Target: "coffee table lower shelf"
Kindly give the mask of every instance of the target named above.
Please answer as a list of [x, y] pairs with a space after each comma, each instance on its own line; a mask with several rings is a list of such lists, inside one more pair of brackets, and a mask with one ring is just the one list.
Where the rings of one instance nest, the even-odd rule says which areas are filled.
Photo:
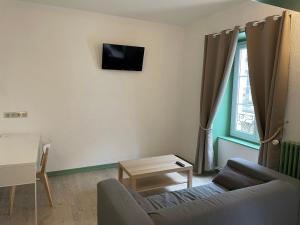
[[[175, 171], [174, 173], [170, 173], [154, 176], [142, 178], [136, 180], [136, 190], [137, 192], [141, 192], [148, 191], [169, 186], [187, 183], [187, 179]], [[126, 187], [131, 187], [131, 182], [130, 178], [124, 178], [123, 177], [122, 182]]]

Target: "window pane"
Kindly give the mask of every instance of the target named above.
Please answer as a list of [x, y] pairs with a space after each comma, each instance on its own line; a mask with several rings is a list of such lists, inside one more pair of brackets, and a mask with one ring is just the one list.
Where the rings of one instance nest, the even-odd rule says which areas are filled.
[[254, 110], [251, 92], [249, 76], [248, 65], [247, 49], [245, 43], [238, 43], [238, 46], [234, 63], [234, 78], [232, 106], [231, 131], [231, 135], [240, 138], [251, 141], [258, 141], [258, 135]]
[[253, 105], [237, 105], [236, 120], [236, 125], [235, 129], [238, 131], [251, 135], [255, 135], [256, 133], [256, 125], [254, 111]]
[[251, 92], [250, 87], [249, 76], [238, 77], [238, 94], [237, 98], [238, 104], [248, 104], [253, 105], [252, 100]]
[[239, 55], [240, 53], [239, 57], [240, 63], [239, 61], [240, 67], [239, 72], [239, 76], [248, 76], [248, 64], [247, 49], [245, 45], [244, 47], [240, 48]]

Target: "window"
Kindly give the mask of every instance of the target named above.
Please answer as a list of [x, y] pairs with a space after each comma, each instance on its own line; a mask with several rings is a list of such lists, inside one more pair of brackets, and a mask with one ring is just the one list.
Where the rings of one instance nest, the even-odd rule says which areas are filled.
[[237, 48], [234, 62], [233, 75], [232, 107], [231, 116], [231, 120], [230, 135], [238, 138], [253, 142], [257, 142], [259, 141], [254, 110], [251, 93], [250, 87], [248, 67], [248, 63], [246, 42], [239, 42]]

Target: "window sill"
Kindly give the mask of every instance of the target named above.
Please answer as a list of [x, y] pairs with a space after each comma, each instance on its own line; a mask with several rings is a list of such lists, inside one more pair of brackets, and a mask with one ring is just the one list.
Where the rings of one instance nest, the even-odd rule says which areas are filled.
[[258, 144], [243, 140], [233, 137], [225, 136], [219, 136], [218, 138], [231, 142], [241, 145], [257, 150], [261, 149], [260, 148], [260, 145]]

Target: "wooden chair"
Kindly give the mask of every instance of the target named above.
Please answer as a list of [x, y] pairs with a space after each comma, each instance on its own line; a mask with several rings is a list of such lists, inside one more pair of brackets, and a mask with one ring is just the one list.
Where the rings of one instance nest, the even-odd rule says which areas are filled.
[[[49, 204], [52, 208], [53, 204], [53, 202], [50, 188], [48, 178], [46, 171], [47, 162], [48, 158], [48, 154], [50, 149], [50, 144], [47, 144], [43, 146], [41, 159], [40, 163], [41, 169], [40, 171], [36, 173], [36, 177], [42, 181], [44, 183], [45, 187], [48, 197]], [[11, 216], [13, 212], [13, 208], [14, 200], [15, 196], [16, 186], [12, 186], [14, 187], [11, 187], [10, 196], [10, 210], [9, 212]]]

